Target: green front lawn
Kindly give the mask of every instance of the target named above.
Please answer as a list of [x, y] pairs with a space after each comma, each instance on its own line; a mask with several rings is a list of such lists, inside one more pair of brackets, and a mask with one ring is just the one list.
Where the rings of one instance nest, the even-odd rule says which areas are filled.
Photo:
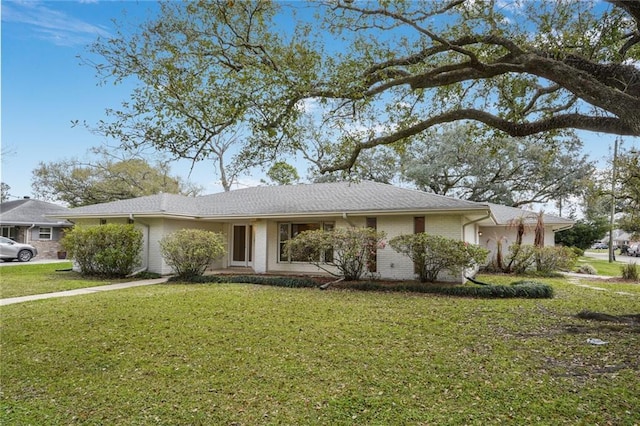
[[72, 267], [72, 262], [63, 262], [61, 263], [37, 264], [27, 264], [13, 265], [0, 267], [0, 282], [1, 286], [0, 293], [0, 298], [9, 298], [36, 294], [47, 293], [111, 284], [119, 282], [126, 282], [133, 279], [114, 279], [110, 280], [86, 278], [75, 272], [67, 271], [63, 271]]
[[[245, 284], [160, 285], [6, 306], [2, 307], [2, 351], [0, 424], [222, 425], [301, 424], [343, 425], [362, 424], [603, 424], [632, 425], [640, 422], [640, 330], [637, 324], [599, 322], [575, 317], [579, 311], [588, 310], [617, 315], [640, 314], [640, 285], [588, 283], [604, 290], [580, 287], [563, 279], [552, 279], [556, 298], [539, 300], [484, 300], [412, 294], [278, 288]], [[609, 342], [601, 347], [586, 342], [590, 337]]]
[[[628, 263], [617, 261], [610, 263], [606, 260], [597, 259], [590, 257], [580, 257], [576, 267], [578, 267], [582, 264], [588, 264], [594, 267], [598, 273], [598, 275], [614, 277], [622, 277], [621, 268], [625, 266]], [[640, 265], [640, 259], [634, 263]]]

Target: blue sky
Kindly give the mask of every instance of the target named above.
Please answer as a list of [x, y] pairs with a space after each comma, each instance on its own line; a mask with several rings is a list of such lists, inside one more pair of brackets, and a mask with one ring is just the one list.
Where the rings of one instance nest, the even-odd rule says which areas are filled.
[[[10, 195], [21, 198], [32, 193], [31, 182], [32, 172], [40, 162], [58, 161], [74, 157], [87, 158], [89, 148], [104, 144], [104, 138], [93, 134], [82, 126], [72, 126], [72, 120], [78, 120], [93, 124], [105, 117], [104, 112], [107, 107], [117, 107], [127, 98], [132, 86], [99, 85], [93, 68], [81, 64], [78, 54], [88, 57], [87, 46], [97, 38], [116, 34], [113, 19], [129, 22], [140, 22], [157, 9], [154, 1], [27, 1], [15, 2], [2, 0], [2, 153], [2, 181], [11, 186]], [[220, 191], [209, 164], [201, 163], [194, 168], [190, 180], [204, 187], [205, 194]], [[172, 165], [172, 174], [188, 179], [191, 163], [186, 161]]]
[[[11, 195], [20, 197], [31, 194], [31, 176], [40, 161], [49, 162], [78, 157], [85, 157], [89, 148], [102, 145], [104, 139], [91, 133], [81, 126], [71, 127], [72, 119], [94, 123], [103, 118], [106, 108], [119, 106], [120, 102], [127, 99], [132, 86], [100, 86], [92, 68], [81, 64], [78, 55], [87, 56], [86, 46], [99, 36], [106, 37], [116, 32], [112, 21], [140, 22], [158, 9], [156, 3], [149, 1], [10, 1], [2, 0], [2, 95], [1, 99], [2, 151], [2, 180], [11, 187]], [[614, 140], [613, 136], [585, 132], [580, 134], [585, 144], [585, 151], [592, 159], [604, 159], [608, 157]], [[204, 187], [204, 194], [221, 191], [209, 163], [199, 163], [193, 170], [190, 180]], [[190, 163], [185, 161], [172, 165], [172, 174], [188, 179]], [[640, 148], [640, 138], [624, 138], [626, 148]], [[261, 176], [241, 178], [241, 183], [252, 185], [259, 182]]]

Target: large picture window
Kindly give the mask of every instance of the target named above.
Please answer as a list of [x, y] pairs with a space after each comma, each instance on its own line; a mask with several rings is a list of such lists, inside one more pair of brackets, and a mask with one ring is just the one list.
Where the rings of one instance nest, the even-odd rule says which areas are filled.
[[[334, 225], [330, 222], [314, 222], [310, 223], [279, 223], [279, 239], [278, 243], [279, 247], [279, 262], [289, 262], [304, 261], [304, 259], [297, 259], [288, 255], [284, 248], [286, 242], [290, 239], [294, 238], [302, 232], [323, 229], [329, 231], [333, 230]], [[325, 253], [325, 260], [329, 254]]]

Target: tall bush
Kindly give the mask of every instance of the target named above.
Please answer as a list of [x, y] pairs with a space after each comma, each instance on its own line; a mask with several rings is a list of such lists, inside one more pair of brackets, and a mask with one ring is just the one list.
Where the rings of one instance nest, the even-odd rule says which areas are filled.
[[[383, 245], [384, 233], [371, 228], [362, 228], [351, 227], [347, 228], [337, 228], [330, 231], [320, 230], [304, 231], [286, 242], [285, 250], [289, 252], [292, 258], [311, 263], [333, 275], [343, 277], [348, 281], [359, 280], [366, 271], [377, 249]], [[327, 266], [334, 266], [338, 273]]]
[[107, 224], [98, 226], [76, 226], [71, 230], [67, 232], [61, 241], [61, 244], [75, 262], [83, 275], [117, 276], [126, 276], [132, 273], [135, 267], [139, 266], [139, 256], [142, 246], [142, 232], [131, 224]]
[[510, 252], [509, 259], [509, 269], [505, 269], [503, 272], [519, 274], [536, 271], [543, 274], [548, 274], [555, 271], [562, 270], [570, 270], [574, 267], [578, 257], [574, 250], [568, 247], [537, 247], [530, 245], [520, 245], [514, 244], [509, 247]]
[[161, 253], [165, 261], [180, 278], [190, 278], [203, 274], [210, 263], [215, 260], [221, 257], [226, 253], [223, 236], [218, 233], [204, 230], [194, 229], [181, 229], [162, 238], [159, 242]]
[[399, 235], [389, 241], [390, 246], [397, 252], [408, 256], [416, 266], [418, 277], [421, 282], [435, 282], [440, 272], [447, 271], [454, 275], [459, 274], [465, 269], [472, 267], [485, 261], [489, 251], [479, 246], [441, 236], [424, 233]]
[[621, 267], [622, 277], [624, 279], [635, 281], [640, 281], [640, 270], [637, 264], [635, 263], [629, 263]]

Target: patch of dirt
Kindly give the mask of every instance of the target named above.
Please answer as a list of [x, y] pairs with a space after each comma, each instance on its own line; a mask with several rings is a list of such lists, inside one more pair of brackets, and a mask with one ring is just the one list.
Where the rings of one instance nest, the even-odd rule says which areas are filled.
[[582, 325], [568, 325], [566, 329], [567, 333], [577, 334], [588, 333], [592, 332], [594, 328], [597, 329], [618, 332], [623, 332], [640, 333], [640, 314], [617, 315], [613, 315], [605, 313], [584, 310], [575, 315], [576, 318], [588, 321], [596, 321], [596, 323], [589, 323]]
[[576, 317], [581, 319], [602, 321], [635, 324], [640, 325], [640, 314], [620, 315], [619, 316], [598, 312], [589, 311], [585, 310], [578, 313]]

